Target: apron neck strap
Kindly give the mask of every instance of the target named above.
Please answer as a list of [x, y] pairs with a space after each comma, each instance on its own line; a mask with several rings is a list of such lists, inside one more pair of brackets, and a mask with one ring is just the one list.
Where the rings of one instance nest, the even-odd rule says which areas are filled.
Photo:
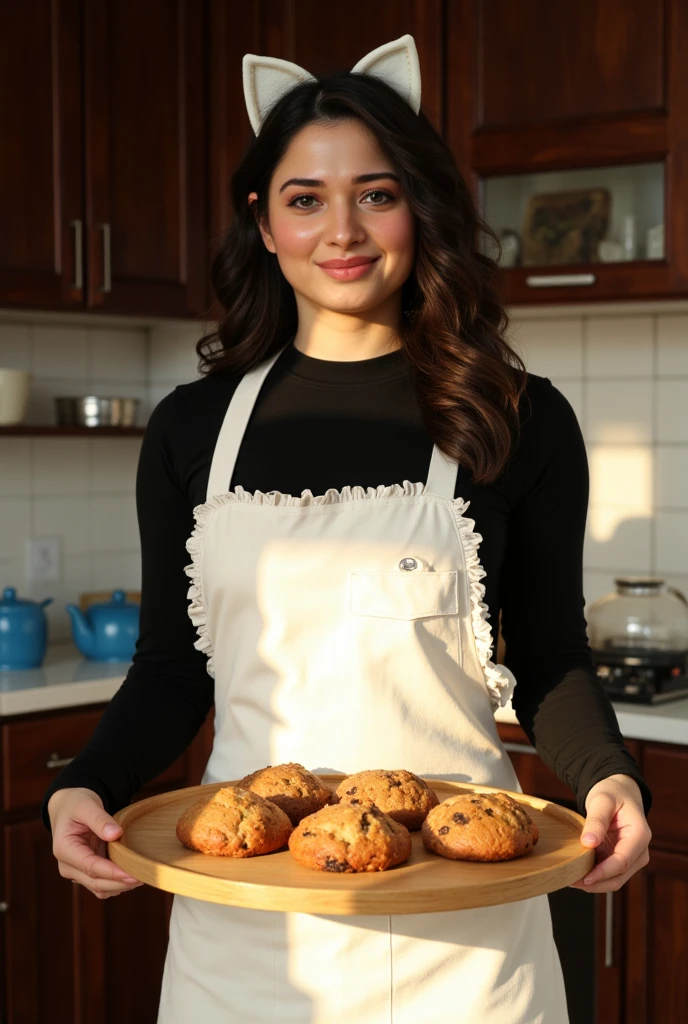
[[425, 490], [425, 493], [449, 499], [454, 499], [459, 466], [457, 461], [449, 458], [434, 444]]
[[[214, 450], [207, 488], [206, 501], [219, 494], [229, 491], [240, 446], [258, 395], [265, 379], [284, 349], [280, 349], [277, 353], [244, 375], [238, 385], [228, 406]], [[454, 499], [459, 463], [447, 457], [434, 444], [428, 475], [425, 492], [436, 496]]]
[[258, 395], [264, 381], [283, 349], [280, 349], [277, 353], [245, 374], [240, 381], [228, 406], [215, 447], [210, 472], [206, 496], [206, 502], [214, 496], [229, 491], [240, 446]]

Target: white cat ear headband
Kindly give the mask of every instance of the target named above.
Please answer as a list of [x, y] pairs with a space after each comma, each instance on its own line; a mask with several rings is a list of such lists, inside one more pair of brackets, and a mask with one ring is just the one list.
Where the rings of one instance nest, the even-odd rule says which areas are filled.
[[[301, 82], [316, 81], [315, 77], [299, 65], [282, 59], [251, 54], [245, 54], [242, 63], [242, 74], [245, 99], [249, 118], [255, 134], [257, 135], [268, 111], [284, 94]], [[412, 35], [406, 34], [397, 39], [375, 48], [356, 63], [351, 72], [371, 75], [381, 79], [397, 91], [417, 114], [420, 108], [421, 88], [420, 69], [416, 47]]]

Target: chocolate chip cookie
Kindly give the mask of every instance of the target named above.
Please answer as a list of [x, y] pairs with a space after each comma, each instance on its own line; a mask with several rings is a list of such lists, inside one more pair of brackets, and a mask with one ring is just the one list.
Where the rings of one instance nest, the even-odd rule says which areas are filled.
[[234, 857], [247, 857], [270, 853], [285, 846], [292, 831], [292, 825], [286, 813], [273, 803], [250, 791], [235, 787], [223, 787], [210, 797], [204, 797], [192, 805], [181, 815], [176, 828], [176, 834], [181, 843], [190, 849], [213, 856]]
[[316, 776], [298, 763], [289, 763], [276, 766], [269, 766], [254, 772], [240, 780], [237, 785], [256, 793], [280, 807], [289, 817], [293, 825], [297, 825], [303, 817], [311, 814], [335, 800], [333, 791]]
[[436, 793], [420, 778], [407, 770], [366, 770], [348, 777], [340, 784], [336, 792], [341, 801], [355, 805], [368, 802], [374, 803], [378, 808], [411, 830], [419, 830], [429, 811], [439, 803]]
[[430, 811], [422, 827], [422, 839], [426, 849], [447, 858], [476, 861], [497, 861], [514, 859], [530, 852], [538, 841], [538, 829], [522, 805], [505, 793], [463, 793], [449, 798]]
[[409, 832], [405, 826], [384, 813], [371, 803], [356, 805], [349, 803], [339, 803], [322, 809], [303, 819], [290, 836], [289, 849], [296, 860], [304, 866], [318, 870], [340, 873], [379, 871], [386, 870], [407, 860], [411, 852], [411, 840]]

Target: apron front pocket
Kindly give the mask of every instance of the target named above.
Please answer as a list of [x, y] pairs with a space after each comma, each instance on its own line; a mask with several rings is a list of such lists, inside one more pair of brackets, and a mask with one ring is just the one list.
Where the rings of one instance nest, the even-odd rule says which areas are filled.
[[458, 615], [458, 572], [453, 570], [441, 572], [395, 572], [381, 573], [351, 572], [350, 611], [355, 615], [407, 620]]

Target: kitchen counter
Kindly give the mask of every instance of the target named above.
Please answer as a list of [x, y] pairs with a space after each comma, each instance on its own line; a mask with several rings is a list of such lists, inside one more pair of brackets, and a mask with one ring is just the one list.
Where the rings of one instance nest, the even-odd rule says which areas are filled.
[[[83, 658], [71, 643], [50, 646], [43, 666], [39, 669], [19, 671], [0, 671], [0, 716], [9, 716], [39, 711], [106, 702], [110, 700], [122, 683], [129, 668], [129, 662], [98, 662]], [[627, 738], [688, 745], [688, 698], [656, 707], [618, 703], [614, 705], [622, 734]], [[498, 722], [518, 724], [510, 702], [503, 708], [498, 708], [494, 716]]]
[[102, 662], [85, 659], [70, 642], [49, 647], [44, 663], [39, 669], [0, 671], [0, 717], [105, 702], [109, 701], [121, 685], [129, 668], [130, 662]]
[[[656, 706], [638, 705], [619, 702], [613, 704], [622, 734], [627, 739], [634, 739], [688, 745], [688, 698]], [[495, 720], [502, 723], [519, 724], [510, 702], [505, 707], [496, 709]]]

